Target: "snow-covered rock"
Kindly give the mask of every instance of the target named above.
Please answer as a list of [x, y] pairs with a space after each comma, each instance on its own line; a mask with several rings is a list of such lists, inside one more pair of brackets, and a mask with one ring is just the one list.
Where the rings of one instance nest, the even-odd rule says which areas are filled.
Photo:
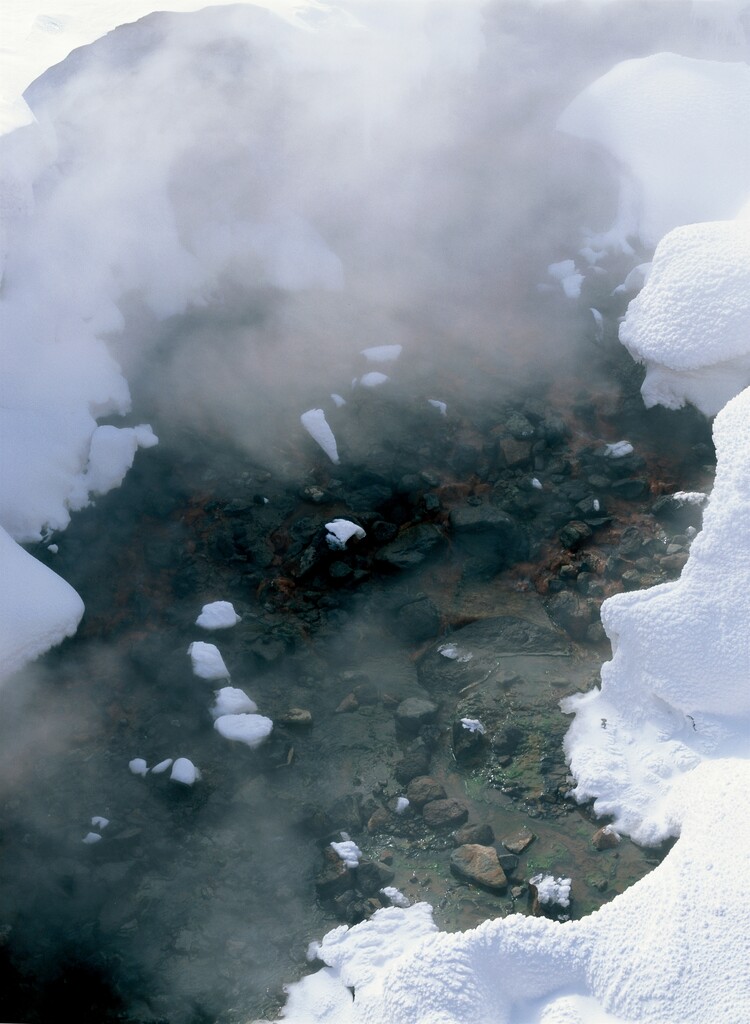
[[243, 743], [253, 749], [259, 747], [270, 734], [273, 728], [273, 723], [271, 719], [264, 716], [252, 713], [233, 713], [223, 715], [217, 718], [214, 723], [215, 730], [225, 738], [234, 741]]
[[216, 601], [203, 606], [202, 610], [195, 624], [204, 629], [210, 630], [231, 628], [242, 619], [236, 612], [231, 602], [223, 601]]
[[332, 842], [330, 845], [339, 857], [346, 865], [349, 868], [356, 868], [363, 854], [354, 841], [346, 839], [339, 842]]
[[245, 713], [254, 714], [258, 709], [256, 703], [241, 689], [234, 687], [224, 687], [216, 692], [216, 700], [210, 712], [215, 719], [227, 715], [233, 715]]
[[191, 659], [193, 673], [197, 676], [207, 680], [230, 679], [230, 674], [216, 645], [200, 641], [195, 641], [190, 644], [187, 651]]
[[189, 758], [181, 757], [174, 761], [170, 775], [171, 780], [187, 786], [191, 786], [200, 779], [200, 771]]
[[345, 550], [348, 542], [353, 538], [357, 540], [365, 539], [366, 531], [357, 524], [345, 519], [338, 518], [325, 524], [326, 532], [326, 540], [329, 547], [333, 550]]
[[402, 346], [399, 344], [387, 345], [371, 347], [362, 350], [361, 354], [369, 361], [379, 363], [396, 361], [400, 356], [402, 351]]
[[327, 422], [324, 411], [319, 408], [309, 410], [301, 415], [300, 420], [305, 429], [334, 464], [338, 464], [339, 458], [335, 436]]

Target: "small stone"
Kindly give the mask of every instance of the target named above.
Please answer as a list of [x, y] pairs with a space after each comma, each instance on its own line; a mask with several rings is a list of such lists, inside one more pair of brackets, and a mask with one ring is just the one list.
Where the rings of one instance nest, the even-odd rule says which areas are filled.
[[430, 756], [428, 751], [423, 745], [407, 751], [395, 767], [394, 772], [395, 777], [400, 784], [407, 785], [414, 777], [425, 775], [429, 767]]
[[345, 697], [338, 706], [335, 711], [336, 714], [343, 713], [349, 713], [355, 711], [359, 708], [359, 703], [353, 692]]
[[451, 871], [458, 876], [497, 892], [504, 891], [507, 886], [507, 878], [498, 860], [498, 856], [494, 847], [476, 844], [461, 845], [452, 852], [450, 860]]
[[382, 830], [387, 826], [391, 819], [391, 814], [385, 807], [378, 807], [371, 815], [367, 822], [367, 829], [370, 834], [374, 834]]
[[389, 866], [393, 863], [394, 857], [393, 852], [389, 849], [384, 849], [379, 855], [378, 859], [383, 863]]
[[344, 862], [329, 845], [323, 850], [324, 866], [318, 873], [315, 880], [315, 885], [318, 896], [323, 899], [332, 899], [353, 888], [353, 880], [351, 872]]
[[619, 834], [613, 829], [611, 825], [606, 825], [595, 832], [592, 838], [592, 843], [597, 850], [604, 850], [616, 847], [621, 841]]
[[464, 804], [455, 799], [439, 799], [425, 804], [423, 811], [423, 816], [426, 823], [434, 828], [455, 827], [462, 825], [468, 819], [468, 809]]
[[446, 793], [444, 787], [435, 779], [429, 776], [420, 776], [412, 779], [407, 788], [406, 794], [411, 804], [418, 808], [423, 806], [431, 801], [442, 800], [446, 798]]
[[610, 488], [612, 493], [616, 496], [625, 500], [636, 500], [644, 495], [648, 492], [648, 482], [640, 478], [630, 478], [632, 479], [617, 480], [611, 483]]
[[510, 852], [514, 854], [519, 855], [524, 852], [536, 837], [526, 826], [522, 826], [518, 831], [505, 837], [501, 840], [504, 847]]
[[310, 727], [313, 723], [312, 713], [307, 709], [298, 708], [294, 707], [289, 709], [278, 716], [277, 721], [281, 724], [293, 727]]
[[576, 520], [574, 520], [565, 525], [560, 532], [560, 543], [567, 549], [572, 551], [576, 550], [588, 539], [592, 536], [592, 530], [586, 523]]
[[486, 737], [483, 729], [468, 727], [463, 723], [472, 719], [453, 721], [452, 730], [452, 748], [454, 756], [457, 762], [463, 764], [475, 761], [481, 754], [487, 744]]
[[377, 896], [381, 889], [393, 881], [395, 876], [393, 871], [380, 861], [361, 860], [356, 870], [356, 888], [366, 896]]
[[400, 703], [395, 713], [396, 724], [398, 728], [404, 732], [414, 734], [418, 733], [421, 726], [435, 721], [439, 706], [430, 700], [414, 697], [407, 699]]
[[513, 438], [503, 438], [498, 443], [498, 447], [508, 468], [515, 468], [527, 465], [530, 461], [532, 452], [532, 445], [530, 441], [520, 440]]

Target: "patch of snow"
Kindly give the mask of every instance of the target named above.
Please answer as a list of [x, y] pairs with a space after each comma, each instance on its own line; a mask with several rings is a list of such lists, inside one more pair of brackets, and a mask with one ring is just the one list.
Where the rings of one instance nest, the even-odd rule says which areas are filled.
[[217, 718], [227, 715], [234, 715], [244, 713], [254, 714], [258, 709], [256, 704], [243, 690], [233, 687], [224, 687], [216, 692], [216, 699], [211, 711], [212, 717]]
[[130, 760], [128, 766], [131, 772], [131, 773], [145, 777], [148, 770], [147, 762], [141, 758], [135, 758]]
[[339, 518], [325, 524], [326, 532], [327, 530], [326, 539], [329, 547], [333, 550], [342, 550], [346, 549], [347, 543], [351, 538], [358, 540], [364, 539], [366, 532], [362, 527], [348, 520]]
[[481, 735], [485, 735], [485, 727], [480, 720], [468, 718], [461, 718], [461, 724], [463, 728], [472, 733], [478, 733]]
[[442, 401], [434, 399], [428, 399], [428, 404], [435, 408], [439, 411], [442, 416], [447, 416], [447, 404]]
[[341, 407], [347, 404], [345, 399], [340, 395], [336, 393], [331, 393], [331, 398], [336, 406], [340, 408]]
[[473, 657], [472, 653], [461, 648], [455, 643], [450, 642], [442, 644], [438, 647], [438, 651], [443, 657], [463, 663], [470, 661]]
[[301, 415], [300, 420], [301, 424], [334, 464], [339, 464], [339, 458], [335, 436], [327, 422], [324, 411], [318, 408], [309, 410]]
[[192, 761], [184, 757], [180, 757], [174, 761], [170, 775], [171, 780], [187, 786], [191, 786], [200, 779], [201, 775], [199, 769], [194, 765]]
[[380, 386], [389, 380], [388, 376], [378, 371], [372, 371], [363, 375], [359, 380], [359, 384], [364, 387], [373, 388]]
[[88, 832], [86, 836], [81, 840], [85, 844], [94, 844], [102, 840], [102, 836], [100, 833]]
[[358, 867], [360, 858], [362, 857], [362, 852], [353, 840], [344, 840], [340, 842], [331, 842], [331, 846], [342, 861], [351, 869]]
[[386, 886], [379, 891], [384, 895], [391, 905], [396, 907], [405, 908], [410, 906], [410, 900], [398, 888], [391, 886]]
[[617, 459], [622, 458], [633, 453], [634, 449], [632, 445], [628, 441], [622, 440], [617, 442], [605, 445], [605, 456], [610, 458]]
[[101, 816], [95, 816], [91, 818], [91, 825], [98, 827], [100, 830], [106, 828], [109, 823], [109, 819]]
[[399, 343], [392, 345], [388, 345], [372, 347], [362, 350], [361, 354], [369, 361], [379, 363], [396, 361], [400, 356], [402, 351], [402, 347]]
[[195, 624], [207, 630], [224, 629], [232, 627], [242, 619], [236, 612], [231, 602], [223, 601], [216, 601], [203, 606], [202, 610]]
[[54, 543], [47, 546], [47, 550], [51, 553], [56, 555], [59, 551], [59, 546]]
[[648, 279], [652, 266], [652, 262], [644, 262], [631, 269], [622, 284], [618, 286], [614, 289], [613, 294], [634, 294], [640, 291]]
[[410, 805], [410, 801], [405, 796], [399, 796], [396, 801], [395, 808], [395, 812], [398, 814], [403, 814]]
[[530, 883], [536, 887], [539, 903], [545, 905], [553, 905], [565, 908], [569, 907], [572, 882], [571, 878], [556, 877], [552, 875], [537, 874], [530, 879]]
[[584, 280], [584, 276], [577, 271], [573, 260], [569, 259], [555, 263], [549, 265], [547, 269], [550, 276], [559, 281], [566, 297], [573, 299], [580, 297], [581, 286]]
[[230, 674], [217, 647], [212, 644], [200, 641], [190, 643], [187, 651], [191, 659], [193, 673], [198, 677], [208, 680], [230, 679]]
[[541, 482], [538, 478], [534, 477], [531, 481], [531, 484], [534, 489], [541, 490], [544, 488]]
[[225, 738], [229, 740], [242, 743], [254, 749], [260, 746], [270, 734], [273, 728], [273, 723], [271, 719], [254, 713], [234, 713], [223, 715], [217, 718], [214, 723], [215, 730]]
[[169, 769], [173, 763], [173, 758], [167, 758], [156, 764], [151, 770], [151, 774], [161, 774], [167, 771], [168, 767]]

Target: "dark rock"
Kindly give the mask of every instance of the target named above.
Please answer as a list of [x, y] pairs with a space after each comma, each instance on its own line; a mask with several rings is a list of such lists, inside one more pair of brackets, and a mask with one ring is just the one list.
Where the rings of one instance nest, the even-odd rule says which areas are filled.
[[510, 853], [498, 853], [498, 860], [506, 875], [511, 876], [517, 868], [519, 863], [519, 859], [517, 855]]
[[391, 812], [386, 808], [382, 807], [378, 807], [371, 815], [367, 822], [367, 829], [370, 834], [376, 833], [385, 829], [391, 821], [392, 817]]
[[592, 536], [592, 529], [585, 523], [578, 520], [573, 520], [565, 525], [560, 532], [560, 542], [566, 549], [572, 551], [576, 550], [588, 539]]
[[505, 891], [507, 885], [507, 878], [498, 860], [498, 856], [494, 847], [475, 844], [467, 844], [459, 847], [452, 852], [450, 860], [451, 871], [459, 877], [497, 892]]
[[407, 788], [406, 795], [412, 805], [419, 808], [432, 801], [441, 800], [445, 799], [446, 795], [445, 790], [440, 782], [430, 776], [420, 776], [412, 779]]
[[565, 591], [550, 597], [546, 603], [546, 609], [551, 619], [563, 628], [576, 640], [583, 640], [592, 618], [591, 609], [587, 602], [583, 600], [571, 591]]
[[394, 872], [383, 863], [362, 859], [354, 872], [356, 888], [366, 896], [376, 896], [383, 887], [389, 885], [395, 877]]
[[532, 446], [530, 441], [520, 440], [512, 438], [504, 438], [498, 441], [498, 449], [506, 466], [512, 469], [526, 466], [530, 463], [532, 455]]
[[347, 578], [352, 577], [353, 573], [352, 567], [341, 561], [335, 561], [330, 564], [328, 571], [332, 579], [339, 580], [343, 580]]
[[595, 832], [592, 838], [592, 843], [597, 850], [604, 850], [616, 847], [620, 842], [620, 835], [610, 826], [608, 825], [601, 828]]
[[418, 642], [436, 636], [440, 628], [440, 615], [433, 601], [422, 594], [416, 598], [399, 606], [394, 612], [394, 629], [402, 638]]
[[637, 527], [629, 526], [623, 532], [620, 538], [618, 551], [623, 558], [632, 559], [638, 556], [644, 543], [644, 537], [641, 531]]
[[464, 804], [455, 799], [440, 799], [425, 804], [423, 811], [423, 816], [426, 823], [433, 828], [457, 827], [463, 824], [468, 818], [468, 809]]
[[496, 506], [482, 502], [476, 504], [466, 504], [452, 511], [449, 520], [454, 539], [454, 546], [460, 555], [469, 560], [475, 560], [479, 575], [491, 575], [528, 556], [528, 540], [525, 533], [509, 514]]
[[633, 590], [638, 589], [641, 585], [641, 575], [636, 569], [629, 569], [622, 574], [622, 583], [626, 590]]
[[370, 531], [371, 536], [374, 541], [379, 544], [385, 544], [393, 540], [398, 535], [398, 528], [395, 524], [381, 520], [378, 520], [372, 524]]
[[651, 512], [657, 519], [675, 526], [681, 530], [691, 526], [697, 529], [701, 528], [704, 504], [689, 502], [677, 498], [673, 495], [662, 495], [652, 505]]
[[494, 752], [499, 755], [513, 755], [516, 751], [523, 738], [523, 731], [515, 725], [504, 725], [495, 732], [491, 740], [491, 745]]
[[546, 440], [549, 445], [554, 445], [559, 443], [569, 436], [570, 430], [565, 421], [560, 417], [556, 415], [549, 415], [544, 418], [541, 427], [541, 431]]
[[422, 726], [434, 722], [438, 711], [438, 705], [431, 701], [415, 697], [408, 698], [397, 707], [395, 714], [396, 724], [399, 730], [405, 733], [417, 734]]
[[455, 846], [461, 846], [473, 844], [477, 844], [483, 846], [490, 846], [494, 841], [494, 832], [489, 824], [475, 824], [473, 825], [466, 825], [454, 832], [451, 837]]
[[518, 831], [505, 837], [501, 840], [504, 847], [510, 852], [514, 854], [519, 855], [524, 852], [536, 837], [526, 826], [522, 826]]
[[300, 728], [310, 727], [313, 723], [312, 713], [308, 709], [304, 709], [296, 708], [290, 708], [276, 717], [276, 721], [282, 725]]
[[445, 538], [441, 531], [434, 524], [424, 523], [402, 529], [397, 538], [380, 550], [376, 556], [376, 560], [391, 567], [401, 569], [409, 569], [422, 564], [425, 560]]
[[395, 778], [403, 785], [407, 785], [410, 781], [418, 776], [425, 775], [429, 768], [430, 756], [428, 751], [423, 745], [407, 751], [396, 765], [394, 771]]
[[610, 486], [611, 493], [620, 498], [626, 500], [636, 500], [648, 493], [648, 481], [641, 478], [631, 478], [613, 481]]
[[353, 888], [354, 880], [351, 872], [332, 848], [328, 846], [323, 850], [324, 866], [315, 877], [315, 888], [320, 899], [332, 899]]
[[527, 417], [520, 413], [514, 412], [508, 418], [505, 423], [505, 428], [510, 435], [515, 439], [519, 441], [527, 441], [535, 437], [536, 432], [534, 427]]
[[477, 728], [466, 728], [460, 719], [452, 723], [452, 748], [454, 756], [457, 762], [463, 764], [474, 762], [481, 756], [487, 745], [487, 741], [483, 731]]

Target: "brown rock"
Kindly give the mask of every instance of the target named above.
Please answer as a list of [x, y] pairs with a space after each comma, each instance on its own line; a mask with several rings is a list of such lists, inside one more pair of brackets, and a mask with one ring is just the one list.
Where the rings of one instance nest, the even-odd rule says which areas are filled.
[[434, 828], [447, 827], [456, 827], [461, 825], [468, 819], [468, 810], [464, 804], [455, 799], [438, 799], [425, 804], [423, 811], [423, 816], [426, 823]]
[[507, 886], [507, 879], [503, 870], [499, 863], [497, 853], [494, 847], [476, 844], [461, 845], [452, 852], [450, 861], [451, 869], [455, 874], [474, 883], [499, 892], [504, 890]]
[[611, 825], [607, 825], [596, 831], [592, 838], [592, 843], [597, 850], [604, 850], [616, 847], [620, 842], [620, 835], [613, 829]]
[[411, 780], [406, 791], [406, 795], [411, 804], [418, 808], [431, 801], [440, 800], [446, 798], [446, 793], [442, 785], [435, 778], [428, 776], [419, 776]]
[[484, 846], [489, 846], [495, 841], [494, 833], [490, 825], [486, 824], [475, 824], [471, 825], [467, 825], [457, 830], [452, 837], [455, 846], [462, 846], [472, 844], [476, 844]]
[[354, 693], [349, 693], [341, 702], [335, 710], [335, 713], [346, 713], [356, 711], [359, 707], [359, 703]]
[[371, 815], [367, 822], [367, 830], [372, 834], [384, 829], [390, 820], [391, 816], [390, 812], [385, 807], [378, 807]]
[[521, 466], [529, 462], [531, 455], [532, 445], [530, 441], [523, 441], [512, 438], [504, 438], [499, 441], [498, 446], [503, 456], [507, 466], [510, 468]]
[[313, 721], [312, 714], [308, 709], [296, 708], [290, 708], [278, 717], [278, 721], [283, 725], [295, 727], [307, 727], [311, 726]]
[[533, 842], [536, 837], [525, 825], [519, 830], [511, 835], [505, 837], [501, 840], [504, 847], [512, 853], [519, 855]]
[[315, 877], [315, 885], [318, 896], [324, 899], [332, 899], [353, 888], [353, 879], [351, 873], [345, 864], [331, 847], [327, 847], [323, 852], [324, 860], [324, 866]]

